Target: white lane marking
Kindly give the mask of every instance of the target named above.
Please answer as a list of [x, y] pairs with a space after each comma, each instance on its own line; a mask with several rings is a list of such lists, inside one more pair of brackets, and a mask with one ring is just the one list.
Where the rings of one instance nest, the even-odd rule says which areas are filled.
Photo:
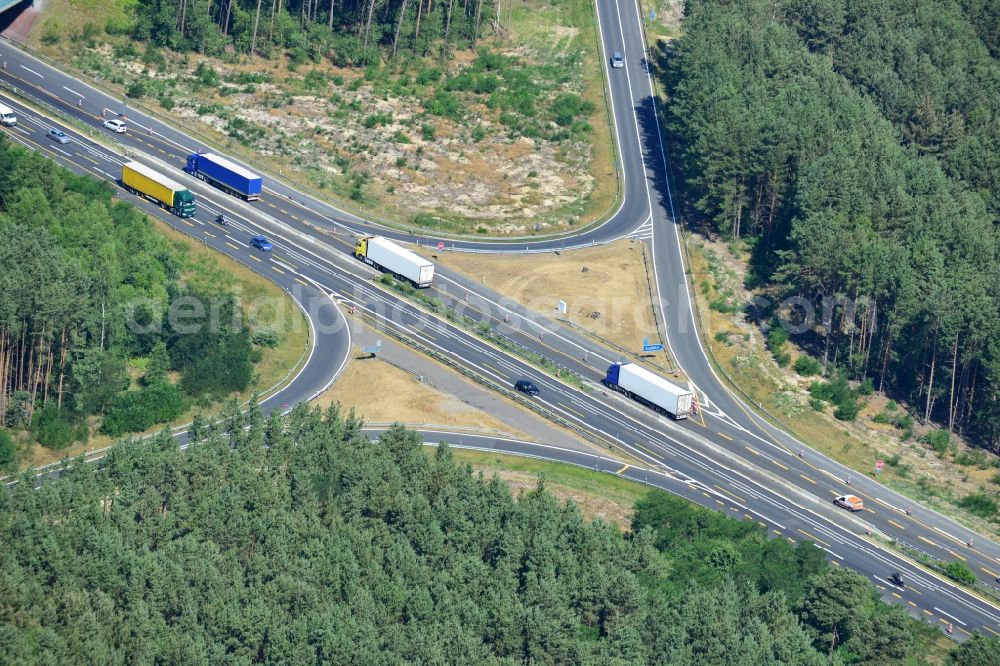
[[63, 89], [77, 96], [82, 99], [86, 99], [87, 98], [83, 95], [65, 86], [62, 86]]
[[29, 68], [23, 65], [21, 65], [22, 68], [33, 74], [34, 74], [40, 78], [44, 79], [45, 77], [41, 74], [36, 71]]
[[70, 154], [63, 150], [53, 145], [48, 146], [52, 149], [57, 151], [63, 154], [69, 158], [73, 158]]
[[291, 273], [299, 274], [297, 271], [286, 264], [272, 257], [271, 261], [275, 264]]
[[939, 613], [955, 621], [964, 626], [967, 626], [967, 624], [956, 617], [942, 610], [935, 606], [933, 609]]
[[246, 244], [242, 242], [237, 240], [231, 236], [227, 234], [224, 236], [229, 240], [245, 248], [249, 248], [250, 247]]

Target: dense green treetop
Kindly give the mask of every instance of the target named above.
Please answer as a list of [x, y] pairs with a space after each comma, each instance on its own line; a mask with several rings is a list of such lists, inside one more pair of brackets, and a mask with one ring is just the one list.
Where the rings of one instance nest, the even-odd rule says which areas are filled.
[[0, 491], [0, 638], [9, 663], [419, 663], [688, 664], [823, 664], [836, 628], [835, 657], [872, 664], [905, 658], [921, 640], [903, 611], [880, 604], [863, 576], [827, 568], [817, 547], [767, 539], [756, 523], [735, 521], [659, 492], [639, 504], [632, 533], [600, 521], [586, 522], [573, 504], [560, 504], [542, 485], [516, 499], [503, 481], [486, 479], [454, 461], [446, 445], [426, 455], [414, 433], [395, 427], [374, 443], [359, 435], [360, 420], [300, 406], [284, 421], [263, 418], [256, 409], [242, 415], [233, 404], [216, 425], [199, 418], [191, 429], [197, 443], [182, 452], [170, 437], [119, 444], [100, 465], [74, 464], [36, 490], [30, 481]]

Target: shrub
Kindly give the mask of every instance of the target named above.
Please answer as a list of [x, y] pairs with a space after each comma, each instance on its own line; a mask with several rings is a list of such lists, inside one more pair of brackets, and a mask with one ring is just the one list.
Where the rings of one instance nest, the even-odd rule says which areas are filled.
[[891, 423], [891, 417], [883, 411], [876, 414], [872, 417], [873, 422], [880, 424], [887, 424]]
[[809, 404], [814, 411], [821, 412], [824, 410], [825, 405], [823, 401], [812, 396], [809, 400]]
[[767, 346], [772, 351], [779, 349], [789, 340], [789, 332], [780, 326], [772, 326], [767, 335]]
[[947, 450], [950, 440], [950, 432], [943, 430], [932, 430], [920, 437], [919, 441], [930, 448], [940, 457], [944, 455]]
[[7, 472], [14, 470], [17, 465], [17, 453], [15, 444], [13, 440], [5, 429], [0, 428], [0, 471]]
[[429, 142], [435, 140], [435, 129], [433, 125], [427, 124], [423, 124], [421, 127], [421, 133], [424, 140]]
[[820, 362], [812, 357], [805, 355], [801, 355], [795, 360], [794, 368], [797, 373], [802, 376], [812, 376], [821, 374], [822, 370], [822, 366]]
[[264, 326], [254, 331], [252, 335], [252, 343], [259, 346], [271, 348], [275, 348], [279, 346], [281, 337], [278, 331], [272, 326]]
[[972, 585], [976, 582], [976, 577], [973, 571], [963, 562], [957, 560], [948, 564], [945, 569], [946, 575], [954, 580], [967, 585]]
[[219, 76], [215, 69], [202, 60], [198, 65], [194, 73], [199, 86], [212, 87], [217, 87], [219, 84]]
[[958, 501], [958, 505], [973, 514], [985, 519], [995, 519], [998, 507], [996, 500], [985, 494], [980, 492], [967, 495]]
[[177, 387], [166, 382], [159, 382], [139, 391], [125, 391], [115, 397], [101, 425], [101, 432], [114, 437], [119, 436], [127, 432], [141, 432], [158, 423], [168, 422], [178, 417], [185, 410], [185, 399]]
[[136, 99], [143, 97], [146, 91], [144, 81], [135, 81], [126, 86], [126, 95], [131, 98]]
[[872, 395], [874, 392], [874, 388], [872, 379], [868, 377], [865, 377], [860, 384], [858, 388], [858, 394], [864, 396]]
[[861, 408], [861, 403], [852, 397], [848, 397], [838, 402], [834, 413], [834, 417], [839, 420], [846, 421], [853, 421], [857, 416]]
[[31, 429], [37, 441], [47, 448], [61, 451], [77, 441], [86, 441], [87, 437], [86, 424], [72, 421], [66, 412], [57, 410], [55, 406], [51, 405], [40, 410], [36, 411], [32, 418]]
[[166, 110], [171, 110], [174, 108], [175, 104], [174, 100], [170, 97], [166, 95], [164, 95], [158, 98], [158, 102], [161, 107]]
[[437, 68], [427, 68], [422, 70], [417, 74], [416, 81], [417, 85], [427, 85], [439, 81], [441, 77], [441, 70]]

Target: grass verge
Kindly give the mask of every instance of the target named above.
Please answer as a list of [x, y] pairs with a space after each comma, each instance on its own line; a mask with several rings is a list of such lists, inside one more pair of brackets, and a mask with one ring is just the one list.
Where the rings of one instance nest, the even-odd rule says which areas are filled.
[[[634, 504], [649, 491], [648, 487], [619, 477], [566, 464], [542, 461], [524, 457], [452, 448], [455, 459], [468, 464], [489, 478], [494, 474], [509, 483], [514, 491], [535, 489], [539, 478], [543, 478], [547, 489], [562, 500], [572, 500], [581, 510], [584, 516], [591, 520], [599, 518], [615, 523], [625, 531], [630, 525]], [[429, 453], [433, 455], [433, 447], [425, 447]]]

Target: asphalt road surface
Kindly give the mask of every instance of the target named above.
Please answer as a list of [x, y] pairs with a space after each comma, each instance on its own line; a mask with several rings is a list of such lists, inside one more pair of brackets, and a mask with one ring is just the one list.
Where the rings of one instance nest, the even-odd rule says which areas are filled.
[[[639, 18], [634, 8], [597, 3], [605, 52], [623, 51], [627, 65], [622, 69], [607, 69], [614, 127], [620, 150], [622, 205], [605, 224], [573, 237], [492, 243], [421, 236], [373, 224], [310, 198], [306, 193], [267, 175], [263, 200], [248, 205], [180, 172], [190, 151], [214, 148], [5, 43], [0, 43], [0, 80], [51, 107], [58, 115], [39, 115], [10, 98], [22, 122], [7, 131], [12, 138], [76, 170], [117, 181], [124, 152], [189, 185], [198, 197], [199, 212], [192, 220], [181, 220], [136, 197], [121, 195], [180, 230], [256, 269], [292, 293], [313, 322], [312, 356], [296, 380], [264, 402], [267, 410], [314, 396], [336, 376], [351, 348], [347, 326], [333, 301], [357, 310], [501, 387], [527, 375], [540, 385], [539, 407], [635, 457], [637, 465], [618, 473], [664, 473], [701, 503], [759, 520], [781, 538], [810, 540], [828, 552], [831, 560], [869, 574], [889, 601], [905, 604], [915, 616], [955, 626], [957, 637], [974, 628], [1000, 633], [1000, 615], [995, 606], [883, 549], [866, 532], [904, 541], [944, 560], [963, 559], [987, 585], [1000, 570], [997, 545], [814, 452], [748, 410], [715, 375], [696, 334], [659, 126], [655, 121], [651, 81], [644, 67]], [[635, 404], [597, 389], [584, 391], [539, 373], [533, 366], [372, 283], [374, 273], [349, 257], [355, 232], [373, 231], [433, 248], [443, 241], [448, 250], [488, 252], [543, 251], [591, 245], [629, 236], [646, 240], [652, 246], [663, 319], [672, 356], [695, 385], [702, 404], [701, 418], [675, 424]], [[514, 343], [541, 354], [594, 383], [619, 355], [462, 277], [440, 269], [433, 295], [496, 329]], [[831, 497], [849, 492], [865, 498], [867, 510], [859, 516], [833, 508]], [[46, 141], [45, 131], [63, 123], [60, 117], [72, 119], [69, 145]], [[101, 120], [124, 112], [130, 131], [114, 135], [101, 128]], [[276, 244], [272, 253], [249, 249], [247, 240], [262, 232]], [[890, 589], [883, 577], [898, 568], [910, 582], [905, 590]], [[532, 455], [571, 462], [566, 451], [534, 445]], [[224, 230], [210, 221], [221, 211], [234, 221]], [[623, 464], [606, 459], [598, 467]], [[89, 137], [104, 134], [99, 143]]]

